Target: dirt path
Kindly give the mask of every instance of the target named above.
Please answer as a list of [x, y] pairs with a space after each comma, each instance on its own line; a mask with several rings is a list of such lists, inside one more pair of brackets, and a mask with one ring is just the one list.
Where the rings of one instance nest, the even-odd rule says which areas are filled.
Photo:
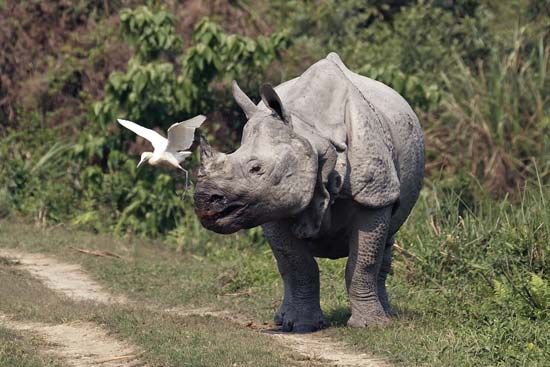
[[69, 365], [76, 367], [90, 367], [99, 365], [105, 367], [130, 367], [145, 366], [145, 364], [139, 361], [136, 348], [113, 338], [104, 330], [92, 323], [80, 322], [75, 322], [68, 324], [60, 324], [56, 325], [40, 323], [15, 321], [4, 315], [0, 314], [0, 325], [16, 331], [28, 332], [33, 336], [38, 335], [48, 342], [48, 347], [43, 351], [63, 358]]
[[24, 269], [43, 282], [49, 288], [55, 290], [64, 294], [70, 298], [82, 301], [91, 301], [101, 303], [114, 303], [118, 302], [123, 303], [127, 301], [124, 297], [118, 296], [114, 296], [103, 290], [101, 286], [90, 278], [81, 268], [79, 265], [62, 263], [53, 258], [45, 256], [41, 254], [27, 253], [23, 253], [15, 250], [5, 249], [0, 249], [0, 256], [10, 258], [16, 259]]
[[259, 325], [248, 319], [242, 315], [235, 314], [228, 311], [218, 311], [207, 308], [188, 309], [184, 308], [174, 308], [165, 310], [165, 312], [174, 313], [183, 317], [195, 315], [200, 316], [209, 316], [227, 320], [245, 327], [256, 330], [264, 335], [270, 336], [286, 347], [312, 360], [329, 363], [329, 365], [345, 367], [390, 367], [391, 365], [385, 360], [380, 358], [376, 358], [365, 353], [359, 353], [351, 351], [343, 344], [335, 341], [328, 337], [323, 335], [322, 332], [306, 334], [286, 333], [273, 329], [273, 325]]
[[309, 356], [313, 359], [318, 359], [329, 362], [337, 366], [341, 366], [352, 367], [356, 366], [373, 367], [390, 367], [389, 363], [383, 359], [375, 358], [364, 353], [356, 353], [352, 352], [340, 343], [334, 341], [328, 337], [317, 334], [291, 334], [279, 332], [264, 331], [269, 335], [280, 341], [284, 345], [294, 350], [303, 355]]
[[[271, 337], [286, 347], [310, 359], [328, 363], [335, 366], [348, 367], [390, 367], [389, 363], [382, 359], [376, 358], [363, 353], [358, 353], [351, 351], [344, 345], [318, 333], [308, 334], [294, 334], [278, 332], [265, 325], [258, 325], [241, 315], [237, 315], [228, 311], [218, 311], [207, 308], [191, 309], [175, 308], [164, 310], [184, 317], [193, 315], [202, 316], [209, 316], [231, 321], [244, 327], [254, 329], [263, 334]], [[78, 265], [66, 264], [41, 254], [33, 254], [12, 250], [0, 249], [0, 256], [13, 258], [20, 262], [22, 268], [40, 279], [50, 288], [63, 293], [69, 297], [80, 300], [88, 300], [102, 303], [127, 302], [124, 297], [113, 296], [103, 290], [101, 286], [87, 276]]]

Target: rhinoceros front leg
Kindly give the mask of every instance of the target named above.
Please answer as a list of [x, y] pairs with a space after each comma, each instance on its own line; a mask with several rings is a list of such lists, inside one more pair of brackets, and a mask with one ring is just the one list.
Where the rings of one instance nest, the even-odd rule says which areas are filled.
[[307, 249], [304, 241], [296, 238], [292, 235], [289, 225], [276, 223], [263, 224], [265, 236], [270, 244], [277, 263], [278, 269], [284, 282], [284, 300], [274, 319], [277, 324], [282, 325], [282, 331], [309, 332], [318, 330], [325, 325], [324, 318], [320, 306], [319, 295], [320, 291], [318, 266], [314, 258]]
[[352, 231], [353, 231], [349, 246], [349, 254], [346, 269], [346, 284], [351, 305], [352, 315], [348, 322], [348, 326], [361, 327], [387, 323], [389, 319], [381, 302], [378, 288], [380, 271], [387, 241], [388, 231], [391, 214], [391, 206], [386, 208], [376, 209], [361, 208], [354, 221]]

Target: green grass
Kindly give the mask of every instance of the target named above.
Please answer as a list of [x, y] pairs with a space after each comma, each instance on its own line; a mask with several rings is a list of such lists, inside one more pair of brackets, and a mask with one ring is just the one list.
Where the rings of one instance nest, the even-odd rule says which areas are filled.
[[[183, 317], [152, 310], [145, 305], [135, 304], [128, 306], [111, 306], [99, 305], [89, 302], [74, 302], [52, 291], [10, 262], [0, 260], [0, 313], [8, 314], [16, 320], [30, 320], [56, 324], [80, 320], [94, 322], [107, 328], [118, 338], [132, 342], [145, 352], [139, 357], [150, 366], [269, 366], [294, 366], [301, 357], [274, 345], [272, 339], [224, 320], [211, 317], [203, 317], [195, 316]], [[37, 341], [31, 342], [0, 327], [0, 343], [5, 339], [10, 342], [0, 344], [0, 366], [61, 366], [55, 360], [35, 353], [40, 346]]]
[[[320, 260], [322, 307], [331, 327], [322, 332], [362, 350], [388, 357], [397, 365], [462, 366], [545, 366], [550, 358], [550, 288], [548, 277], [550, 234], [550, 214], [547, 208], [548, 188], [542, 187], [524, 193], [523, 201], [513, 204], [507, 201], [498, 202], [488, 199], [475, 201], [467, 195], [425, 190], [412, 216], [399, 234], [394, 259], [394, 272], [389, 281], [390, 297], [401, 317], [385, 329], [350, 329], [344, 326], [349, 312], [343, 277], [345, 260]], [[191, 222], [167, 243], [133, 238], [122, 239], [76, 231], [62, 227], [40, 228], [12, 220], [0, 222], [0, 232], [4, 234], [0, 245], [55, 254], [64, 260], [81, 263], [95, 278], [116, 292], [122, 292], [133, 298], [166, 305], [209, 306], [243, 313], [261, 322], [269, 320], [281, 301], [281, 283], [269, 248], [256, 232], [225, 236], [208, 233]], [[108, 324], [117, 319], [116, 331], [126, 335], [124, 324], [130, 322], [129, 331], [136, 325], [144, 325], [152, 334], [136, 334], [130, 337], [140, 343], [156, 345], [156, 319], [168, 318], [167, 325], [175, 321], [168, 316], [154, 317], [155, 323], [150, 324], [141, 310], [115, 311], [98, 319]], [[71, 250], [71, 246], [112, 251], [122, 255], [123, 259], [97, 258]], [[201, 343], [223, 337], [214, 326], [221, 321], [200, 319], [207, 324]], [[164, 355], [161, 349], [155, 350], [152, 355]]]

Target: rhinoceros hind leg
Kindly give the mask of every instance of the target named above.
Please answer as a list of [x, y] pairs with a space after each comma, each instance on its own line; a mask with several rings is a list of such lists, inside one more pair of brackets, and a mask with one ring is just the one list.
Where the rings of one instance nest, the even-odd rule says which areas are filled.
[[378, 209], [361, 208], [354, 222], [353, 234], [350, 240], [349, 253], [346, 269], [346, 284], [351, 305], [352, 315], [348, 322], [348, 326], [355, 327], [361, 327], [387, 324], [390, 320], [381, 302], [378, 288], [380, 271], [387, 241], [388, 230], [391, 214], [391, 207], [386, 207]]
[[389, 273], [390, 273], [392, 260], [392, 250], [394, 239], [392, 236], [387, 242], [385, 246], [382, 262], [378, 277], [378, 283], [377, 287], [379, 299], [385, 312], [387, 316], [392, 317], [398, 316], [395, 312], [390, 305], [386, 289], [386, 280]]

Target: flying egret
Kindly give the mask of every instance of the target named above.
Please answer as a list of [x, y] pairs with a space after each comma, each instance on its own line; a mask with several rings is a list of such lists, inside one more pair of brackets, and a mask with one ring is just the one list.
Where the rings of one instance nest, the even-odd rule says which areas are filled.
[[118, 123], [147, 140], [153, 145], [154, 152], [142, 152], [140, 161], [136, 167], [139, 167], [146, 162], [154, 166], [160, 166], [179, 169], [185, 172], [186, 178], [186, 188], [188, 180], [188, 171], [179, 165], [188, 157], [192, 154], [189, 150], [194, 140], [194, 132], [207, 118], [202, 115], [198, 115], [188, 120], [171, 125], [168, 130], [167, 138], [163, 137], [162, 135], [151, 129], [146, 128], [128, 120], [117, 119]]

